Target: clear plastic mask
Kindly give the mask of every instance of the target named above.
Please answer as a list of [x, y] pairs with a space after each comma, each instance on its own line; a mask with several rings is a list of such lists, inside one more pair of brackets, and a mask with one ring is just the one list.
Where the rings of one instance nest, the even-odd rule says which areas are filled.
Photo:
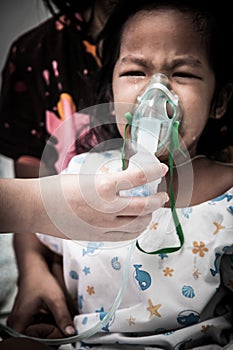
[[170, 139], [174, 122], [180, 119], [181, 115], [181, 110], [179, 104], [179, 100], [177, 96], [169, 87], [169, 81], [166, 75], [159, 73], [153, 76], [143, 93], [138, 98], [138, 104], [137, 104], [133, 114], [133, 118], [131, 128], [131, 141], [134, 151], [137, 152], [140, 146], [144, 148], [151, 153], [156, 154], [165, 147], [168, 147], [169, 139]]

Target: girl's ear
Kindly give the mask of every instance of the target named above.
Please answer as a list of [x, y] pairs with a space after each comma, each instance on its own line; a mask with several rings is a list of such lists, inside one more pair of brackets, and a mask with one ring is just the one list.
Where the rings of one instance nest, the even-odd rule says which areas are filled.
[[225, 113], [228, 107], [228, 104], [233, 94], [233, 84], [227, 84], [219, 93], [216, 102], [213, 109], [212, 118], [215, 119], [220, 119]]

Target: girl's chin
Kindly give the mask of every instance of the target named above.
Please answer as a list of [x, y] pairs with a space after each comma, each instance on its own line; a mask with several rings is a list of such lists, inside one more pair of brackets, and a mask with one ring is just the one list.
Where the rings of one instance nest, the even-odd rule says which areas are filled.
[[[173, 162], [177, 164], [179, 163], [183, 163], [187, 158], [183, 155], [187, 153], [184, 151], [182, 151], [182, 154], [179, 150], [175, 150], [173, 154]], [[162, 150], [156, 153], [156, 157], [163, 163], [168, 164], [169, 160], [169, 152], [166, 148], [165, 150]]]
[[160, 160], [160, 162], [166, 163], [168, 162], [169, 152], [166, 150], [162, 150], [158, 152], [154, 155]]

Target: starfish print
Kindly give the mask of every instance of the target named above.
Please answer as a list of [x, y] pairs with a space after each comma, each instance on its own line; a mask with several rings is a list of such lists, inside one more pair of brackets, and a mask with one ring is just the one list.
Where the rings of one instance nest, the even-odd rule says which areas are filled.
[[152, 229], [155, 230], [156, 230], [158, 226], [158, 222], [152, 222], [150, 226], [151, 231]]
[[172, 277], [172, 273], [174, 272], [174, 269], [167, 267], [162, 271], [164, 272], [164, 276], [167, 276]]
[[95, 294], [95, 291], [93, 286], [87, 286], [87, 290], [86, 288], [88, 294], [90, 295]]
[[105, 166], [104, 166], [100, 169], [102, 173], [108, 173], [109, 172], [109, 168]]
[[150, 299], [148, 299], [149, 308], [148, 306], [147, 309], [150, 313], [149, 319], [150, 317], [151, 319], [153, 315], [158, 316], [156, 317], [161, 317], [161, 316], [158, 311], [158, 310], [161, 306], [161, 304], [153, 305], [152, 300]]
[[132, 316], [130, 316], [130, 318], [128, 320], [130, 326], [133, 325], [135, 325], [136, 318]]
[[202, 329], [201, 332], [206, 333], [211, 327], [211, 325], [207, 325], [209, 324], [205, 325], [202, 325]]
[[85, 275], [91, 274], [90, 273], [90, 267], [87, 267], [85, 266], [82, 271], [83, 271]]
[[198, 270], [200, 269], [196, 269], [195, 271], [194, 269], [193, 275], [194, 279], [198, 279], [201, 274], [202, 273]]

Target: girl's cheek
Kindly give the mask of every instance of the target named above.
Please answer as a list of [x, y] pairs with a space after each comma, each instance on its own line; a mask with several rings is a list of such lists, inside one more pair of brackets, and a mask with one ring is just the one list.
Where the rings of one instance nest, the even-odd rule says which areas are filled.
[[131, 104], [135, 104], [137, 100], [137, 98], [140, 93], [142, 89], [139, 84], [134, 84], [133, 81], [134, 81], [132, 78], [122, 77], [121, 78], [117, 77], [118, 78], [113, 78], [113, 83], [112, 87], [113, 91], [113, 96], [114, 102], [123, 102]]
[[125, 119], [121, 117], [119, 117], [116, 113], [116, 121], [118, 130], [122, 137], [124, 136], [124, 130], [126, 123], [126, 119]]

